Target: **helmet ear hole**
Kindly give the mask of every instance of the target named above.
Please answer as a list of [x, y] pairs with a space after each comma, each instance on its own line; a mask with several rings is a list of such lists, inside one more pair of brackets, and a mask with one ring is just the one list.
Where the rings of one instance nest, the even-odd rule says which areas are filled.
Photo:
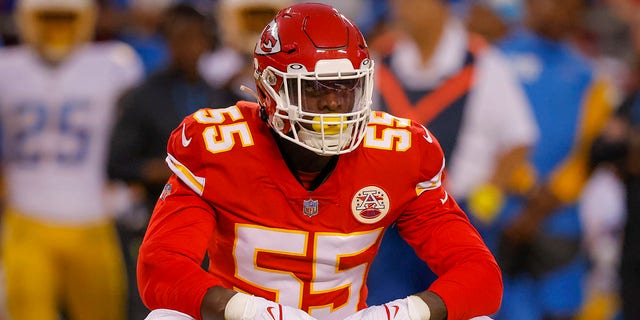
[[286, 44], [288, 45], [284, 45], [282, 51], [287, 54], [292, 54], [296, 52], [297, 50], [297, 46], [294, 44]]

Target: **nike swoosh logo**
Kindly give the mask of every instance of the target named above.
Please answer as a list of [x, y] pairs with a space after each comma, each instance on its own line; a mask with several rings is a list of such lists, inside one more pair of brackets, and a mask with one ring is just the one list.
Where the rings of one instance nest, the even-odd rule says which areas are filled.
[[[387, 320], [395, 319], [399, 311], [399, 306], [394, 306], [396, 305], [389, 306], [385, 304], [386, 305], [384, 305], [387, 318]], [[395, 311], [391, 312], [390, 308], [393, 308], [394, 310]]]
[[445, 194], [444, 198], [440, 199], [441, 203], [444, 204], [448, 199], [448, 194], [445, 190]]
[[191, 142], [192, 138], [187, 139], [186, 137], [185, 130], [186, 125], [187, 124], [183, 123], [182, 133], [181, 137], [182, 141], [182, 146], [184, 147], [188, 147]]
[[397, 315], [399, 311], [399, 307], [397, 306], [392, 306], [394, 309], [393, 317], [394, 319]]
[[275, 313], [274, 315], [273, 311], [276, 307], [271, 306], [267, 307], [267, 311], [273, 320], [283, 320], [283, 310], [282, 305], [278, 304], [279, 314], [280, 315], [276, 318]]
[[423, 137], [427, 142], [432, 143], [433, 143], [433, 140], [429, 132], [424, 125], [421, 125], [425, 132], [425, 135], [424, 133]]
[[273, 313], [273, 309], [275, 309], [275, 307], [270, 306], [268, 307], [267, 308], [267, 312], [271, 317], [273, 320], [277, 320], [274, 314]]

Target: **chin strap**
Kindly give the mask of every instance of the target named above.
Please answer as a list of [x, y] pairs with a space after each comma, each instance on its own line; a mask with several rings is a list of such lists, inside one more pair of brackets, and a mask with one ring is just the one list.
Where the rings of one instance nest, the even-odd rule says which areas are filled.
[[264, 106], [260, 103], [260, 99], [257, 93], [252, 89], [244, 85], [240, 85], [240, 90], [250, 95], [255, 98], [259, 105], [260, 106], [259, 113], [260, 118], [265, 122], [269, 121], [268, 120], [268, 114], [267, 114]]
[[195, 320], [194, 318], [188, 315], [181, 312], [175, 310], [165, 309], [155, 309], [150, 312], [144, 320]]
[[260, 100], [258, 94], [252, 89], [244, 85], [241, 85], [240, 88], [240, 90], [250, 95], [255, 98], [258, 103]]

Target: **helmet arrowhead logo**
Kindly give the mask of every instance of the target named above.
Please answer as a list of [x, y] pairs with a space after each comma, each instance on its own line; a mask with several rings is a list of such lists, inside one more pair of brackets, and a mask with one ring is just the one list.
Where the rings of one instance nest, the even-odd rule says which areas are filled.
[[264, 30], [261, 35], [260, 40], [256, 49], [256, 53], [265, 55], [277, 53], [281, 51], [281, 46], [278, 33], [276, 21], [272, 21]]
[[277, 41], [273, 35], [269, 33], [263, 33], [262, 37], [261, 38], [261, 48], [266, 52], [270, 52], [273, 48]]

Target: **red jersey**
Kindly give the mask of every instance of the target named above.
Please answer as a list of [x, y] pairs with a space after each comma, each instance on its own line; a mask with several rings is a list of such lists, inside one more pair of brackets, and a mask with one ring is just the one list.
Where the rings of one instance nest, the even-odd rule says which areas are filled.
[[[340, 156], [334, 170], [318, 188], [311, 191], [304, 188], [287, 166], [271, 130], [260, 118], [257, 103], [240, 102], [235, 106], [224, 109], [202, 109], [187, 117], [169, 138], [167, 162], [174, 173], [156, 205], [140, 253], [138, 265], [138, 282], [143, 299], [149, 308], [166, 308], [182, 311], [200, 320], [200, 303], [208, 288], [218, 285], [255, 295], [304, 310], [319, 320], [340, 320], [366, 306], [366, 275], [385, 230], [396, 222], [402, 235], [440, 278], [431, 287], [446, 303], [451, 320], [495, 312], [500, 302], [502, 287], [499, 268], [478, 234], [456, 203], [442, 187], [441, 179], [444, 168], [443, 153], [437, 141], [423, 126], [380, 112], [374, 112], [361, 145], [354, 151]], [[211, 261], [208, 273], [199, 267], [206, 250]]]

